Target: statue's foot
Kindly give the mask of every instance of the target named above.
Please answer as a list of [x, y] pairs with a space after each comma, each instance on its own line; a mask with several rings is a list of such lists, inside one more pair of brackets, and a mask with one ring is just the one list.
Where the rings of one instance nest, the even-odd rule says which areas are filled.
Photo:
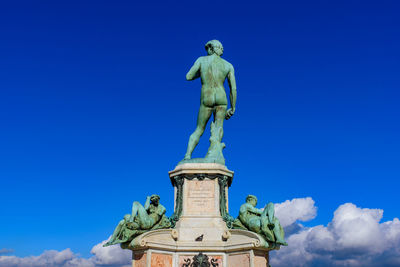
[[191, 159], [191, 156], [186, 154], [182, 160], [180, 161], [179, 161], [178, 165], [185, 163]]
[[277, 240], [276, 243], [284, 246], [288, 246], [287, 242], [281, 240]]
[[106, 247], [114, 244], [112, 242], [111, 240], [109, 241], [102, 246], [105, 247]]

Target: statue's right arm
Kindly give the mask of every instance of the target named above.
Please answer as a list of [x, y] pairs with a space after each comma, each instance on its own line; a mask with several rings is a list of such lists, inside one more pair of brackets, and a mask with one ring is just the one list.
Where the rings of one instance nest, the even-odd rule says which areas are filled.
[[144, 208], [145, 210], [149, 210], [148, 209], [150, 205], [150, 198], [152, 197], [148, 196], [145, 203]]
[[257, 215], [261, 215], [262, 213], [262, 211], [261, 210], [250, 205], [249, 204], [248, 209], [251, 213], [253, 213]]
[[198, 58], [193, 65], [189, 71], [186, 75], [186, 78], [188, 81], [193, 80], [199, 77], [200, 77], [200, 58]]
[[249, 204], [246, 203], [244, 204], [240, 207], [240, 213], [244, 214], [248, 212], [259, 215], [263, 212], [260, 209], [256, 208]]

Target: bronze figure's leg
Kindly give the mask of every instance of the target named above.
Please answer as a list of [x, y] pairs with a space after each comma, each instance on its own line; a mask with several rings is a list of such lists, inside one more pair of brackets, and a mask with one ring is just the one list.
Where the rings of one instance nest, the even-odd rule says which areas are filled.
[[220, 136], [218, 136], [218, 142], [221, 142], [223, 135], [223, 124], [226, 114], [227, 105], [220, 105], [216, 107], [214, 113], [214, 119], [215, 125], [218, 129], [220, 127], [221, 129]]
[[269, 225], [269, 221], [268, 217], [269, 213], [269, 209], [266, 207], [265, 207], [261, 215], [261, 220], [260, 218], [261, 225], [261, 229], [262, 233], [266, 236], [267, 240], [275, 242], [275, 237], [271, 230], [270, 229], [268, 223]]
[[281, 228], [280, 223], [278, 219], [274, 218], [274, 226], [273, 231], [276, 238], [276, 243], [287, 246], [287, 244], [284, 239], [284, 235], [283, 228], [281, 231]]
[[117, 239], [117, 235], [118, 237], [121, 232], [123, 225], [126, 222], [123, 220], [121, 220], [118, 225], [114, 231], [114, 232], [110, 239], [106, 244], [108, 245], [112, 245]]
[[127, 215], [125, 215], [123, 220], [120, 221], [118, 225], [115, 229], [110, 239], [104, 246], [108, 246], [119, 243], [126, 241], [124, 240], [120, 240], [121, 233], [123, 232], [126, 225], [126, 222], [129, 220], [130, 216], [128, 213]]
[[137, 216], [137, 220], [136, 220], [139, 224], [141, 229], [147, 229], [151, 228], [152, 224], [152, 220], [151, 219], [148, 215], [147, 211], [145, 209], [139, 202], [135, 201], [132, 206], [132, 214], [130, 220], [132, 223]]
[[185, 155], [184, 159], [190, 159], [193, 151], [195, 147], [196, 147], [198, 143], [200, 138], [204, 132], [207, 123], [212, 113], [213, 109], [209, 107], [207, 107], [202, 104], [201, 103], [200, 109], [198, 114], [197, 125], [196, 129], [192, 134], [189, 139], [187, 151]]

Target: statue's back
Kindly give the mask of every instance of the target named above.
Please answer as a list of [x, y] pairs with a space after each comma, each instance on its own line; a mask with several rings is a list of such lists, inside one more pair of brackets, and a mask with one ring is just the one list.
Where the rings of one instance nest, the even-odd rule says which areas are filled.
[[208, 56], [202, 57], [201, 68], [200, 70], [202, 83], [205, 86], [209, 86], [214, 88], [217, 87], [223, 87], [223, 84], [229, 72], [229, 63], [223, 59], [219, 57], [211, 55], [212, 56]]

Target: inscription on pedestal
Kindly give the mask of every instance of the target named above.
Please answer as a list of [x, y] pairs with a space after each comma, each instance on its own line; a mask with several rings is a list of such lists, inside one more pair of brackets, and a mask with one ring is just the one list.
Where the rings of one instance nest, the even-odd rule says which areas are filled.
[[190, 181], [186, 181], [186, 188], [187, 192], [185, 195], [187, 199], [184, 199], [186, 215], [198, 215], [211, 214], [215, 213], [215, 180], [204, 180], [202, 181], [192, 180]]

